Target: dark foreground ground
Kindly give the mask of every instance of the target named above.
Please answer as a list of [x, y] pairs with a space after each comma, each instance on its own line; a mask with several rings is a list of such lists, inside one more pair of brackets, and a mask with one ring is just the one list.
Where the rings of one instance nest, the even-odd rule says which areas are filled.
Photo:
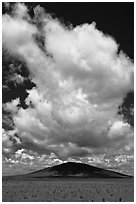
[[22, 180], [3, 180], [2, 197], [2, 202], [49, 202], [47, 201], [56, 202], [81, 202], [79, 201], [88, 202], [123, 202], [125, 201], [130, 202], [134, 202], [134, 179], [130, 178], [118, 178], [108, 179], [110, 178], [102, 179], [71, 179], [73, 178], [67, 179], [42, 179], [36, 178], [38, 179]]

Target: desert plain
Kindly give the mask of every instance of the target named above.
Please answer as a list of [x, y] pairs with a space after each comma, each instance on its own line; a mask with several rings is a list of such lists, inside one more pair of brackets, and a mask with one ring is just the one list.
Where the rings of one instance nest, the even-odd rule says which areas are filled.
[[134, 202], [134, 179], [132, 178], [94, 178], [96, 179], [91, 178], [87, 179], [88, 178], [60, 178], [62, 179], [56, 178], [37, 178], [32, 179], [19, 179], [17, 180], [3, 179], [2, 196], [2, 201], [5, 202]]

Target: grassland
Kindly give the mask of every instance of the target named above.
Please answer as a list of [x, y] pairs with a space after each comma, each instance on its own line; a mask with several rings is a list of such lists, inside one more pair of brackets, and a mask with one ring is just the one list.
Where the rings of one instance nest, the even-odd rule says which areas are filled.
[[129, 179], [125, 178], [121, 179], [110, 179], [105, 179], [48, 179], [14, 180], [3, 180], [2, 196], [3, 202], [50, 202], [48, 201], [57, 202], [86, 202], [122, 202], [126, 201], [129, 202], [134, 202], [134, 180], [129, 178]]

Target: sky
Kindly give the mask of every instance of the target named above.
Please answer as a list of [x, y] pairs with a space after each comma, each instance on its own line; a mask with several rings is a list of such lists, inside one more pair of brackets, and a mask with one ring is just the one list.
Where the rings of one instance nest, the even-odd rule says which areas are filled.
[[53, 3], [3, 3], [2, 29], [3, 85], [3, 93], [2, 97], [3, 103], [3, 127], [2, 131], [3, 135], [3, 175], [13, 175], [27, 173], [50, 166], [56, 165], [68, 161], [81, 162], [127, 174], [133, 175], [134, 162], [133, 129], [133, 93], [134, 89], [133, 82], [134, 65], [133, 61], [134, 57], [134, 12], [133, 3]]

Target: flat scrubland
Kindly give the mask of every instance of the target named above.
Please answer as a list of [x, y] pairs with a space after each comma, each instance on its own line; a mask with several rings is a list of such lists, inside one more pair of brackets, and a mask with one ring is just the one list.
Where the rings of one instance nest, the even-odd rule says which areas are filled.
[[70, 178], [64, 179], [48, 179], [36, 178], [38, 179], [22, 180], [3, 180], [2, 196], [3, 202], [50, 202], [48, 201], [55, 202], [83, 202], [123, 202], [125, 201], [130, 202], [134, 202], [134, 179], [130, 178], [119, 178], [107, 179], [109, 178], [103, 179], [68, 179]]

